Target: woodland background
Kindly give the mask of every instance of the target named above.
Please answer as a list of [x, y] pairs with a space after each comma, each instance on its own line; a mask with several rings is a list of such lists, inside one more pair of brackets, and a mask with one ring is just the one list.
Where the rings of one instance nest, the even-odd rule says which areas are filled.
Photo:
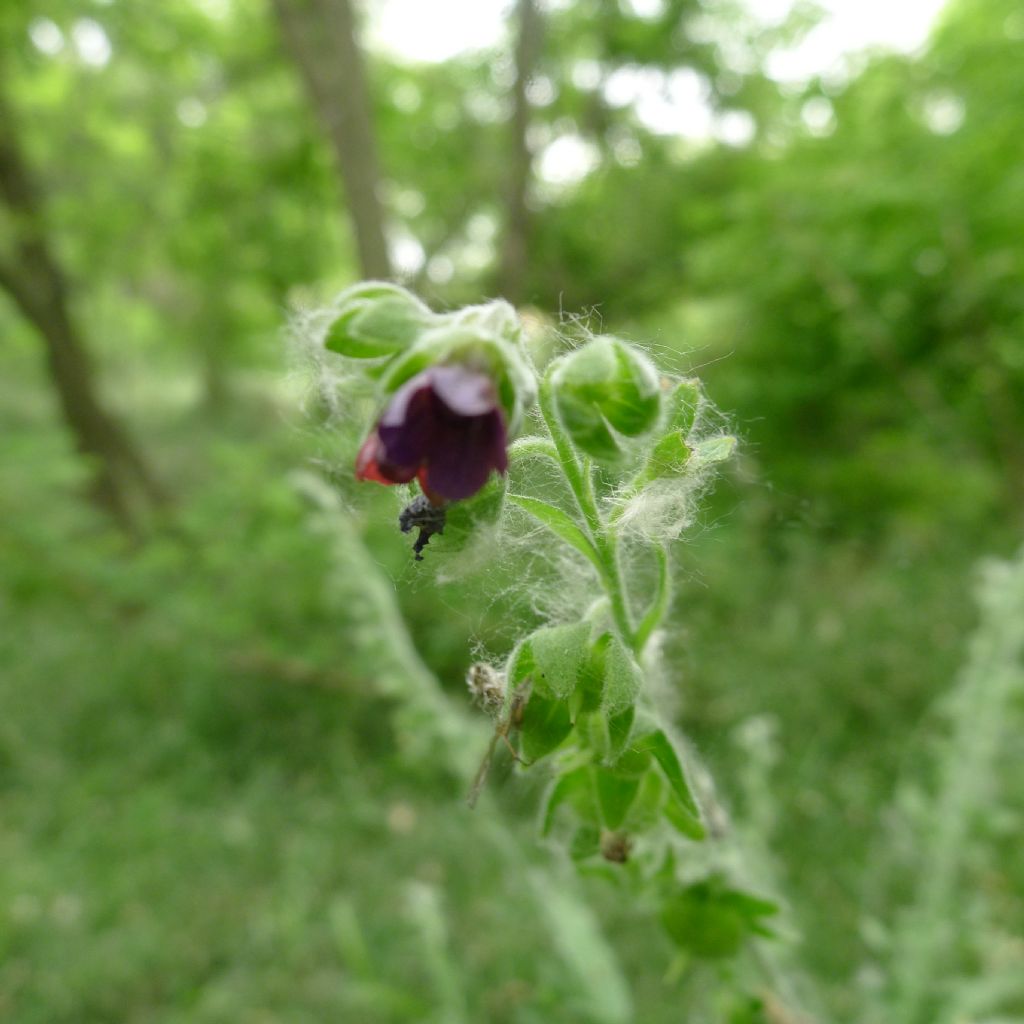
[[[533, 836], [537, 792], [499, 764], [492, 796], [469, 814], [451, 768], [487, 741], [462, 684], [477, 643], [499, 654], [531, 614], [506, 563], [471, 586], [420, 574], [395, 526], [392, 496], [349, 479], [360, 422], [327, 423], [286, 340], [291, 313], [364, 276], [397, 276], [439, 308], [501, 294], [543, 322], [574, 316], [652, 347], [667, 366], [698, 373], [743, 444], [680, 551], [682, 568], [667, 646], [679, 722], [709, 765], [766, 889], [786, 907], [780, 947], [794, 997], [814, 1019], [887, 1022], [1024, 1021], [1024, 907], [1021, 616], [988, 607], [1008, 638], [996, 697], [988, 670], [960, 673], [980, 617], [974, 597], [979, 559], [1012, 557], [1024, 535], [1024, 15], [1018, 0], [951, 0], [919, 53], [865, 53], [798, 84], [771, 76], [773, 56], [814, 26], [812, 6], [765, 26], [737, 3], [516, 0], [500, 47], [417, 64], [364, 41], [364, 6], [344, 0], [7, 0], [0, 20], [0, 1016], [24, 1024], [115, 1021], [784, 1021], [771, 985], [744, 1011], [724, 968], [682, 962], [602, 872], [576, 881]], [[703, 98], [703, 134], [653, 124], [642, 108], [659, 89]]]

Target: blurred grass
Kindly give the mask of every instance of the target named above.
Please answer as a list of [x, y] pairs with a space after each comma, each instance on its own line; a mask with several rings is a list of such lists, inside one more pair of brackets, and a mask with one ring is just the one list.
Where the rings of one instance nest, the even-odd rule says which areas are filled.
[[[184, 537], [169, 536], [133, 551], [74, 497], [75, 468], [41, 409], [18, 414], [33, 436], [22, 457], [2, 462], [3, 588], [0, 600], [0, 698], [6, 713], [0, 731], [0, 851], [6, 867], [0, 882], [0, 1013], [27, 1023], [77, 1021], [451, 1020], [453, 985], [463, 994], [466, 1020], [540, 1021], [575, 1005], [583, 1021], [620, 1019], [587, 1008], [593, 998], [546, 931], [538, 932], [530, 871], [549, 859], [536, 845], [528, 816], [511, 830], [483, 808], [472, 814], [464, 807], [465, 776], [450, 769], [482, 754], [487, 729], [458, 733], [465, 749], [440, 751], [417, 734], [439, 725], [387, 698], [378, 671], [399, 672], [385, 623], [377, 647], [354, 644], [353, 615], [337, 597], [332, 574], [348, 572], [357, 589], [375, 584], [365, 568], [332, 564], [329, 539], [310, 527], [310, 510], [287, 476], [309, 455], [303, 435], [247, 420], [215, 430], [196, 420], [150, 442], [192, 452], [190, 495], [178, 512]], [[451, 968], [441, 968], [425, 911], [436, 903], [449, 933]], [[466, 637], [446, 637], [464, 651], [458, 674], [447, 673], [449, 688], [462, 703]], [[394, 563], [409, 557], [397, 530], [380, 554]], [[562, 877], [563, 899], [577, 884]]]
[[[218, 423], [157, 410], [148, 419], [149, 443], [179, 475], [182, 533], [132, 551], [73, 494], [81, 474], [41, 401], [20, 390], [4, 425], [9, 456], [0, 463], [3, 581], [0, 599], [0, 807], [0, 951], [0, 1011], [27, 1024], [73, 1021], [480, 1020], [519, 1022], [606, 1019], [586, 1006], [593, 997], [536, 902], [530, 864], [553, 864], [532, 838], [530, 791], [504, 785], [501, 818], [514, 826], [496, 841], [494, 809], [468, 813], [449, 756], [409, 738], [423, 718], [397, 716], [375, 685], [374, 645], [354, 644], [345, 602], [332, 599], [330, 548], [292, 479], [314, 450], [319, 460], [341, 458], [321, 436], [295, 430], [265, 397]], [[899, 775], [931, 726], [927, 710], [953, 677], [975, 616], [968, 588], [972, 552], [910, 540], [820, 545], [803, 523], [766, 520], [758, 490], [738, 479], [721, 489], [704, 528], [682, 549], [683, 579], [667, 641], [682, 718], [739, 821], [755, 823], [802, 938], [793, 954], [824, 989], [835, 1019], [855, 1019], [865, 994], [850, 980], [875, 957], [865, 922], [889, 912], [871, 878]], [[442, 616], [433, 586], [409, 586], [407, 542], [393, 529], [391, 496], [368, 488], [359, 493], [374, 559], [405, 581], [397, 588], [416, 643], [452, 699], [461, 702], [471, 639], [502, 644], [522, 611], [475, 588], [441, 587]], [[713, 976], [665, 977], [668, 952], [607, 881], [594, 878], [586, 892], [629, 979], [638, 1019], [669, 1022], [719, 984]], [[766, 724], [775, 751], [752, 791], [746, 737]], [[437, 913], [447, 929], [442, 953], [434, 938]]]

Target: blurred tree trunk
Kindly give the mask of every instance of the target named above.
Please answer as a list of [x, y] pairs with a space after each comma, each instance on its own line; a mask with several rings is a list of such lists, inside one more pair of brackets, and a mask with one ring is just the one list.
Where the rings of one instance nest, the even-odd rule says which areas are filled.
[[350, 0], [272, 0], [286, 47], [297, 65], [314, 109], [334, 149], [348, 202], [362, 273], [367, 278], [389, 278], [392, 272], [385, 236], [379, 190], [380, 178], [370, 100], [362, 54], [356, 38], [354, 15]]
[[527, 92], [541, 48], [542, 26], [540, 14], [533, 0], [517, 0], [518, 34], [515, 53], [516, 75], [513, 91], [513, 112], [511, 120], [511, 158], [506, 200], [506, 222], [502, 248], [499, 287], [501, 294], [513, 304], [523, 301], [529, 258], [530, 222], [528, 194], [533, 158], [528, 139], [530, 108]]
[[67, 282], [49, 246], [45, 231], [42, 203], [20, 148], [7, 98], [0, 92], [0, 210], [8, 223], [10, 242], [0, 253], [0, 284], [39, 333], [44, 342], [47, 364], [65, 419], [80, 452], [95, 464], [94, 497], [124, 527], [135, 532], [140, 512], [154, 511], [166, 503], [166, 495], [129, 435], [103, 405], [96, 391], [93, 367], [81, 335], [70, 313]]

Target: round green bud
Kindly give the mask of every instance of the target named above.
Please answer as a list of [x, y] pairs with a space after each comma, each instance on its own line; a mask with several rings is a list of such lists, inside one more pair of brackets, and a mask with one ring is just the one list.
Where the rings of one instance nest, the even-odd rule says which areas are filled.
[[427, 306], [405, 289], [387, 282], [363, 282], [343, 291], [336, 301], [336, 315], [327, 333], [324, 346], [329, 350], [350, 358], [373, 359], [392, 356], [413, 344], [422, 332], [439, 319]]
[[642, 436], [654, 427], [660, 415], [662, 396], [658, 374], [651, 360], [633, 347], [612, 337], [599, 336], [564, 359], [553, 373], [552, 386], [559, 415], [568, 434], [580, 449], [599, 460], [611, 462], [619, 460], [624, 452], [615, 433], [628, 437]]

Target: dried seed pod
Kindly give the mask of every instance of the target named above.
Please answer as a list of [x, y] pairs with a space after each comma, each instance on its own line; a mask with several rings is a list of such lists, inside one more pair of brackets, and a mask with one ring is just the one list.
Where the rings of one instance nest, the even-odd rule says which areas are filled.
[[605, 830], [601, 833], [600, 844], [600, 850], [603, 858], [612, 863], [624, 863], [628, 860], [632, 847], [632, 840], [625, 832]]
[[503, 706], [505, 694], [505, 683], [503, 674], [485, 662], [478, 662], [470, 666], [467, 675], [466, 682], [474, 703], [490, 714], [496, 713]]

